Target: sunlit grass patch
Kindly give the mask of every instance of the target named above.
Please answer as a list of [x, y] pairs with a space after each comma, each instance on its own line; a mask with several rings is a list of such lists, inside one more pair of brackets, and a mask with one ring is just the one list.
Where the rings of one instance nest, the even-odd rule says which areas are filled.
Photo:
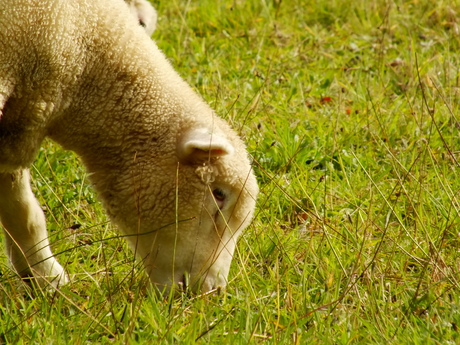
[[146, 276], [104, 214], [77, 158], [47, 141], [32, 169], [34, 190], [46, 213], [53, 249], [72, 277], [72, 283], [56, 292], [36, 292], [23, 285], [7, 265], [5, 255], [0, 256], [0, 343], [165, 343], [252, 343], [319, 344], [371, 343], [455, 344], [459, 342], [459, 244], [460, 204], [458, 171], [460, 162], [459, 115], [459, 2], [422, 1], [320, 1], [315, 3], [286, 1], [174, 1], [157, 4], [160, 20], [154, 38], [179, 72], [245, 138], [261, 188], [255, 220], [242, 236], [232, 266], [228, 290], [209, 295], [160, 298], [146, 288]]

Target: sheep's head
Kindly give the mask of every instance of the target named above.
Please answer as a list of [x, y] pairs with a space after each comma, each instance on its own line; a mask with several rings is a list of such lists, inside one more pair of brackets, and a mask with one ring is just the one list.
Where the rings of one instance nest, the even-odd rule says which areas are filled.
[[[185, 131], [177, 138], [174, 159], [170, 159], [169, 163], [144, 169], [142, 176], [151, 173], [152, 179], [139, 179], [137, 193], [139, 211], [138, 230], [133, 231], [143, 235], [128, 237], [131, 247], [142, 260], [153, 284], [161, 290], [169, 291], [171, 287], [182, 289], [186, 288], [194, 292], [204, 292], [225, 286], [237, 239], [241, 232], [250, 222], [254, 212], [258, 186], [250, 165], [245, 146], [233, 131], [222, 133], [211, 132], [203, 127]], [[124, 231], [133, 234], [132, 225], [130, 231]]]

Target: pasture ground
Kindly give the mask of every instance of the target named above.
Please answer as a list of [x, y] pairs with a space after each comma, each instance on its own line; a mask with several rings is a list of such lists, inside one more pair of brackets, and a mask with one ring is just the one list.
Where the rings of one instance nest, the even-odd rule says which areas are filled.
[[219, 294], [162, 299], [145, 291], [146, 277], [136, 263], [122, 238], [117, 238], [86, 179], [85, 173], [77, 157], [46, 141], [32, 169], [35, 192], [45, 210], [54, 251], [73, 277], [73, 283], [54, 293], [31, 291], [12, 274], [2, 250], [0, 263], [0, 344], [86, 344], [91, 343], [126, 344], [456, 344], [460, 343], [459, 250], [460, 239], [459, 118], [460, 82], [460, 1], [446, 0], [334, 0], [182, 1], [155, 2], [160, 18], [154, 38], [184, 78], [247, 140], [261, 188], [256, 218], [239, 242], [227, 290]]

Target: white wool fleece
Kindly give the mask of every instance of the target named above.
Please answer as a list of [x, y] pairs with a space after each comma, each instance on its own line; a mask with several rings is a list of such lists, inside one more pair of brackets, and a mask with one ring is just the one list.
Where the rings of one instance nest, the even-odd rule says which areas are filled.
[[[225, 284], [237, 236], [252, 218], [258, 189], [243, 142], [227, 123], [218, 117], [198, 95], [180, 78], [160, 51], [137, 23], [122, 0], [0, 0], [0, 188], [8, 189], [13, 196], [16, 192], [11, 183], [26, 187], [28, 174], [18, 173], [31, 165], [44, 138], [49, 137], [80, 156], [90, 174], [90, 179], [111, 218], [124, 234], [135, 235], [127, 238], [136, 254], [143, 262], [152, 282], [162, 287], [196, 283], [203, 292]], [[13, 210], [2, 209], [2, 196], [0, 192], [0, 217], [11, 246], [11, 261], [21, 275], [49, 276], [62, 269], [57, 263], [37, 262], [27, 254], [24, 237], [36, 234], [46, 238], [46, 231], [41, 224], [28, 233], [8, 220]], [[190, 276], [190, 282], [184, 282], [184, 276]]]

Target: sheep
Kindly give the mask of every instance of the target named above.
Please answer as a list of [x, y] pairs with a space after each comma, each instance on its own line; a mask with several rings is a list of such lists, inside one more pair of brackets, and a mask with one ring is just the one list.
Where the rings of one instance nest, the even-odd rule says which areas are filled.
[[245, 145], [236, 132], [207, 105], [175, 71], [162, 53], [130, 14], [123, 0], [0, 0], [0, 162], [0, 220], [4, 230], [7, 255], [17, 274], [40, 286], [57, 287], [71, 280], [52, 253], [48, 239], [44, 214], [32, 192], [29, 169], [45, 136], [49, 137], [66, 149], [77, 152], [89, 174], [89, 179], [111, 220], [126, 238], [135, 255], [142, 263], [154, 288], [164, 291], [176, 291], [180, 289], [199, 293], [225, 286], [237, 239], [253, 218], [258, 188]]
[[126, 4], [127, 3], [131, 13], [137, 20], [138, 18], [139, 23], [150, 37], [152, 35], [156, 28], [157, 17], [157, 13], [154, 7], [146, 0], [125, 0]]

